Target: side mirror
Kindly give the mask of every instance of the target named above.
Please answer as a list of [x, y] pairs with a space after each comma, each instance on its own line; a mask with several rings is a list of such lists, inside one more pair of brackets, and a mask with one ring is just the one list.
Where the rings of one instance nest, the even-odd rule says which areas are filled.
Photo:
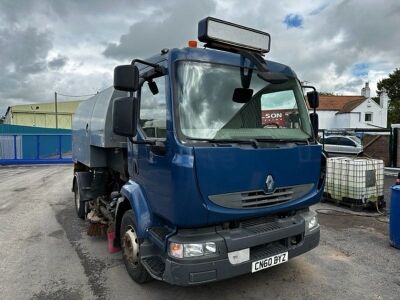
[[319, 124], [319, 118], [317, 113], [310, 113], [310, 118], [312, 127], [314, 132], [314, 136], [316, 137], [318, 136]]
[[253, 89], [243, 88], [235, 88], [232, 98], [232, 102], [233, 101], [237, 103], [245, 103], [249, 102], [252, 98], [253, 93]]
[[136, 98], [132, 97], [122, 97], [114, 100], [113, 107], [113, 132], [116, 134], [121, 136], [132, 137], [136, 136], [137, 126], [137, 122], [138, 102]]
[[115, 89], [118, 90], [130, 92], [134, 92], [138, 90], [139, 86], [139, 71], [137, 67], [138, 66], [130, 65], [121, 65], [116, 67], [115, 66], [114, 73], [114, 85], [113, 83]]
[[314, 91], [309, 91], [311, 92], [307, 92], [307, 99], [309, 103], [310, 108], [318, 108], [319, 104], [319, 96], [318, 92]]

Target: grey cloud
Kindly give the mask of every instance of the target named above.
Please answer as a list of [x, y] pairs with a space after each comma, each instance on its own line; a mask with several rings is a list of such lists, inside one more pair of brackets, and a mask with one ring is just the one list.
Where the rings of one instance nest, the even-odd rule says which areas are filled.
[[[338, 93], [359, 93], [362, 84], [360, 78], [356, 78], [350, 73], [354, 63], [368, 63], [370, 72], [375, 80], [379, 74], [385, 74], [400, 66], [400, 53], [399, 49], [400, 29], [400, 2], [396, 0], [376, 1], [334, 1], [318, 0], [311, 2], [254, 0], [248, 5], [239, 0], [220, 0], [192, 1], [176, 0], [160, 2], [155, 0], [87, 1], [76, 0], [64, 1], [41, 1], [1, 0], [0, 5], [0, 114], [5, 111], [4, 107], [16, 103], [52, 100], [54, 90], [71, 94], [89, 94], [110, 85], [112, 80], [112, 70], [117, 60], [128, 61], [133, 58], [146, 57], [164, 48], [185, 46], [187, 40], [197, 38], [197, 21], [209, 15], [270, 32], [272, 36], [272, 47], [266, 58], [290, 65], [302, 80], [310, 81], [322, 90]], [[281, 19], [289, 13], [304, 15], [303, 29], [287, 30]], [[68, 68], [63, 67], [68, 57]]]
[[61, 68], [67, 63], [68, 59], [68, 57], [60, 55], [55, 58], [49, 61], [48, 64], [49, 68], [52, 69], [57, 70]]
[[26, 94], [30, 94], [25, 88], [28, 78], [45, 70], [47, 66], [46, 61], [46, 57], [52, 46], [50, 38], [50, 33], [46, 31], [41, 32], [34, 28], [29, 27], [25, 29], [14, 27], [10, 28], [0, 29], [0, 47], [1, 51], [0, 60], [0, 98], [4, 99], [13, 98], [15, 94], [19, 93], [22, 89]]
[[129, 0], [113, 1], [106, 0], [90, 1], [73, 0], [63, 1], [36, 1], [14, 0], [3, 0], [0, 4], [0, 13], [10, 22], [20, 23], [29, 14], [51, 15], [58, 18], [65, 19], [75, 15], [84, 18], [88, 16], [94, 16], [120, 13], [123, 8], [126, 10], [133, 9], [146, 3], [157, 2], [153, 0], [148, 1], [142, 0], [137, 0], [133, 1]]
[[360, 91], [360, 87], [364, 85], [364, 83], [363, 79], [357, 78], [352, 78], [354, 79], [349, 80], [344, 83], [337, 84], [334, 86], [334, 90], [343, 90], [350, 89], [358, 91]]
[[113, 1], [106, 0], [92, 1], [70, 0], [68, 1], [52, 1], [48, 2], [48, 6], [59, 16], [63, 18], [72, 15], [76, 14], [90, 16], [106, 15], [116, 13], [120, 13], [122, 9], [128, 10], [132, 10], [139, 8], [144, 4], [151, 5], [151, 3], [158, 2], [153, 0], [148, 1], [144, 0], [137, 0], [133, 1], [129, 0]]
[[109, 43], [103, 53], [107, 57], [122, 60], [137, 57], [150, 56], [163, 48], [177, 47], [185, 45], [187, 40], [197, 38], [197, 20], [205, 17], [211, 14], [215, 11], [216, 6], [215, 2], [210, 0], [204, 1], [189, 1], [180, 0], [176, 1], [163, 2], [163, 6], [158, 7], [157, 11], [152, 16], [141, 22], [132, 25], [129, 29], [128, 33], [122, 35], [118, 43]]
[[0, 14], [8, 21], [12, 23], [18, 23], [21, 19], [22, 18], [26, 17], [28, 12], [30, 12], [34, 11], [35, 4], [36, 5], [40, 5], [39, 2], [29, 1], [7, 0], [5, 0], [0, 2]]
[[400, 1], [387, 1], [383, 2], [369, 1], [344, 1], [334, 7], [322, 20], [321, 26], [315, 28], [315, 33], [323, 36], [326, 40], [333, 39], [339, 32], [343, 32], [343, 40], [341, 44], [342, 55], [350, 51], [355, 52], [353, 56], [365, 54], [372, 55], [382, 52], [391, 53], [398, 53], [399, 48], [400, 32], [394, 29], [400, 27], [400, 19], [397, 14], [393, 14], [393, 11], [400, 9]]
[[[356, 63], [369, 63], [371, 71], [379, 70], [383, 64], [388, 67], [384, 72], [390, 72], [400, 65], [400, 55], [399, 48], [400, 32], [394, 28], [400, 28], [400, 18], [392, 12], [399, 11], [400, 2], [393, 0], [383, 2], [367, 1], [343, 1], [332, 3], [317, 15], [309, 16], [305, 18], [303, 31], [297, 31], [296, 35], [275, 26], [271, 22], [269, 26], [276, 32], [272, 36], [272, 50], [273, 58], [291, 65], [303, 79], [317, 85], [322, 84], [322, 89], [334, 92], [359, 93], [362, 83], [357, 87], [358, 80], [350, 79], [352, 66]], [[368, 78], [373, 80], [377, 78]]]
[[29, 27], [25, 29], [13, 28], [8, 28], [0, 30], [0, 43], [1, 55], [0, 57], [1, 67], [17, 73], [21, 71], [25, 73], [36, 73], [44, 69], [46, 65], [45, 59], [49, 50], [51, 49], [52, 45], [48, 31], [41, 32], [34, 28]]

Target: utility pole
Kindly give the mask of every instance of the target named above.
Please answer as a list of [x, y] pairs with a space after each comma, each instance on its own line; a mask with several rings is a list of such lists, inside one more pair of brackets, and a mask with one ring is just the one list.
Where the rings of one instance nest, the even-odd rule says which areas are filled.
[[57, 129], [58, 127], [58, 114], [57, 99], [57, 92], [55, 92], [55, 123]]

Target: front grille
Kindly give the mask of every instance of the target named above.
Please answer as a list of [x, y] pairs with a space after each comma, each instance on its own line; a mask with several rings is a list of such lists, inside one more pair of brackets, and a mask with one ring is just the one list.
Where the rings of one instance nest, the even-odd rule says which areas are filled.
[[242, 208], [248, 208], [257, 207], [281, 203], [286, 202], [292, 199], [294, 193], [292, 188], [278, 188], [272, 194], [267, 194], [263, 191], [257, 191], [245, 193], [242, 193]]
[[273, 242], [268, 244], [256, 246], [251, 248], [250, 251], [250, 259], [253, 260], [257, 260], [265, 258], [281, 253], [288, 251], [288, 248], [280, 242], [278, 240], [277, 242]]
[[209, 196], [209, 199], [217, 205], [229, 208], [255, 208], [264, 207], [281, 204], [301, 197], [305, 195], [311, 191], [314, 185], [312, 184], [305, 184], [293, 186], [276, 188], [274, 192], [268, 193], [262, 190], [251, 191], [232, 193], [213, 195]]
[[289, 250], [297, 247], [302, 242], [304, 238], [302, 234], [298, 234], [293, 236], [269, 243], [252, 247], [250, 249], [250, 260], [256, 260], [269, 257], [277, 254], [285, 252]]
[[276, 217], [272, 216], [266, 216], [268, 217], [263, 217], [242, 221], [240, 224], [240, 228], [244, 228], [253, 233], [256, 234], [272, 231], [277, 230], [282, 228], [282, 223], [277, 221], [279, 220]]

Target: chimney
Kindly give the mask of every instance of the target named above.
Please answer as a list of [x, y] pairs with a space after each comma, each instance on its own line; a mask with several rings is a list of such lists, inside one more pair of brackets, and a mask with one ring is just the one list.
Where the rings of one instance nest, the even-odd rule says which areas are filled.
[[389, 102], [390, 100], [388, 96], [387, 91], [383, 88], [379, 96], [380, 101], [380, 105], [382, 109], [382, 117], [383, 127], [386, 128], [387, 126], [387, 119]]
[[366, 98], [370, 98], [370, 93], [369, 82], [366, 82], [365, 85], [366, 86], [361, 89], [361, 95]]
[[383, 88], [382, 91], [379, 96], [380, 101], [380, 105], [382, 108], [387, 110], [388, 108], [389, 103], [389, 99], [386, 89]]

